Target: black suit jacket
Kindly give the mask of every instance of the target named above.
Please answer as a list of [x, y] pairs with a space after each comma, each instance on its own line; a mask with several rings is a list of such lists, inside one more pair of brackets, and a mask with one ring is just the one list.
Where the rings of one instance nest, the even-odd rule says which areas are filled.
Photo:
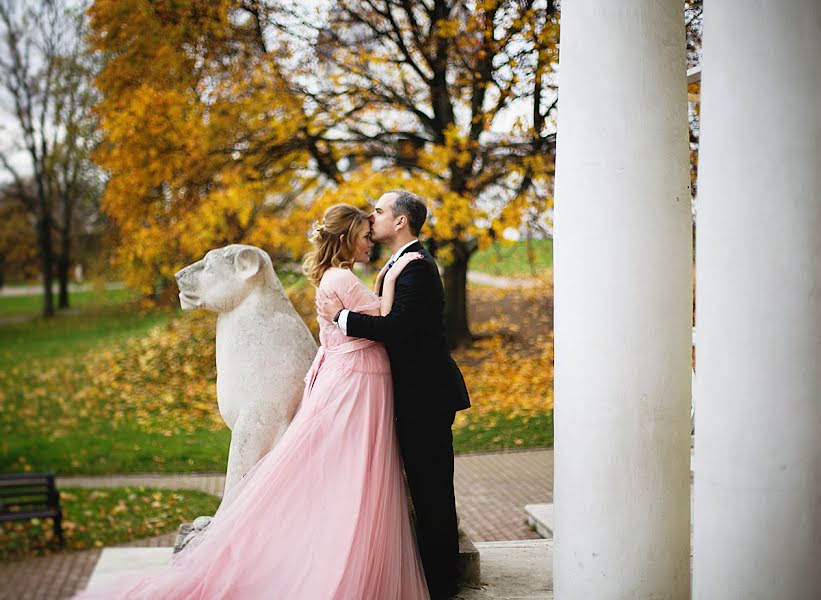
[[444, 291], [437, 267], [433, 259], [420, 243], [416, 242], [402, 252], [420, 252], [425, 258], [409, 262], [396, 281], [394, 302], [388, 316], [373, 316], [350, 312], [347, 319], [347, 335], [383, 342], [389, 355], [393, 377], [396, 419], [400, 428], [441, 416], [452, 421], [454, 412], [470, 407], [468, 392], [462, 374], [450, 354], [444, 326]]

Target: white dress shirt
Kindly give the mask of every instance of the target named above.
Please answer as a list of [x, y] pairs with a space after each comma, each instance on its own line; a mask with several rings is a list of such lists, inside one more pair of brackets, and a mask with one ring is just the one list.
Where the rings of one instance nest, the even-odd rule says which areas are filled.
[[[344, 308], [340, 313], [337, 323], [344, 334], [347, 335], [347, 318], [350, 311]], [[389, 260], [389, 262], [395, 262], [400, 257], [404, 250], [414, 243], [418, 242], [418, 239], [413, 239], [401, 247], [393, 254]]]

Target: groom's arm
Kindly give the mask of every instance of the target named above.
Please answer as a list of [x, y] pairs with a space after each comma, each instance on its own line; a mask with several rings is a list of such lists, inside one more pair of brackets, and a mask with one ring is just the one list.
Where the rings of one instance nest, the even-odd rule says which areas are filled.
[[426, 260], [418, 260], [408, 264], [396, 281], [394, 301], [390, 313], [384, 316], [375, 316], [352, 312], [347, 313], [345, 332], [348, 336], [364, 338], [389, 344], [401, 343], [418, 334], [426, 319], [430, 318], [426, 300], [431, 297], [429, 291], [433, 270]]

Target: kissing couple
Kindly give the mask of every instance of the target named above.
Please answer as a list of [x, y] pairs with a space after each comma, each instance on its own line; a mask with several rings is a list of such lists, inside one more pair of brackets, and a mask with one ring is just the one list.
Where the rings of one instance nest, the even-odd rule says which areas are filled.
[[[451, 426], [456, 412], [471, 406], [463, 377], [450, 354], [443, 321], [444, 293], [437, 266], [417, 238], [428, 215], [424, 200], [409, 192], [397, 190], [382, 194], [370, 214], [344, 203], [329, 207], [311, 237], [311, 248], [302, 265], [307, 278], [315, 287], [321, 346], [306, 377], [302, 403], [281, 440], [252, 468], [230, 505], [220, 508], [205, 533], [176, 555], [172, 564], [148, 576], [80, 594], [77, 598], [304, 600], [445, 600], [457, 592], [458, 535], [453, 483], [454, 463]], [[374, 292], [368, 289], [351, 270], [355, 262], [368, 262], [374, 242], [384, 243], [394, 254], [377, 275]], [[409, 512], [408, 494], [412, 500], [413, 516]]]

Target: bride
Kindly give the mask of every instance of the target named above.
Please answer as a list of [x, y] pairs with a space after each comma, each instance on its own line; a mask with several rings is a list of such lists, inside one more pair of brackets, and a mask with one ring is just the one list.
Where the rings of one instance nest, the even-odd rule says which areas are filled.
[[[391, 373], [387, 354], [381, 343], [345, 336], [336, 324], [319, 317], [321, 346], [308, 373], [301, 406], [280, 442], [251, 469], [237, 486], [235, 500], [219, 510], [204, 534], [175, 556], [171, 565], [143, 578], [79, 594], [78, 598], [205, 599], [416, 600], [429, 598], [411, 523], [394, 428]], [[341, 204], [329, 207], [311, 239], [312, 249], [302, 265], [308, 280], [320, 290], [336, 294], [347, 309], [379, 316], [391, 311], [396, 276], [419, 254], [403, 256], [387, 274], [382, 270], [376, 285], [384, 278], [383, 296], [371, 292], [351, 271], [354, 262], [368, 262], [372, 245], [368, 214], [352, 206]]]

